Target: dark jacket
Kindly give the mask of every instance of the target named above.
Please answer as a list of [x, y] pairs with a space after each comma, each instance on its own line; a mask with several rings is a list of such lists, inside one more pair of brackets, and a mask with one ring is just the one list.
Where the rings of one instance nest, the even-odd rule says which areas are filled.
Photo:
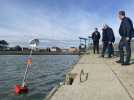
[[102, 41], [105, 42], [113, 42], [114, 43], [115, 42], [115, 38], [114, 33], [112, 29], [113, 28], [107, 27], [109, 28], [103, 29], [102, 36]]
[[121, 37], [127, 37], [131, 38], [132, 37], [131, 34], [133, 30], [133, 23], [130, 18], [125, 17], [122, 21], [119, 29], [119, 33]]
[[99, 32], [97, 31], [96, 31], [92, 33], [92, 38], [93, 42], [99, 42], [100, 37], [101, 37]]

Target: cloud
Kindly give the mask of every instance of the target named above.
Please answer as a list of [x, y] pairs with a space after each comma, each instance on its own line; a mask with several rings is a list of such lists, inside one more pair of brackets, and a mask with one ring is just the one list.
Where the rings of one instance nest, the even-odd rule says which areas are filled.
[[[49, 39], [70, 40], [78, 40], [79, 35], [80, 36], [84, 36], [85, 37], [92, 33], [94, 27], [99, 27], [99, 28], [101, 32], [102, 24], [106, 23], [110, 25], [114, 30], [116, 34], [116, 36], [120, 36], [118, 34], [119, 21], [117, 19], [117, 13], [116, 11], [124, 7], [122, 6], [114, 6], [115, 2], [116, 1], [109, 3], [105, 0], [102, 1], [104, 1], [108, 3], [108, 4], [104, 6], [104, 4], [98, 1], [90, 2], [92, 1], [85, 0], [81, 2], [77, 0], [77, 6], [75, 0], [72, 0], [72, 2], [63, 2], [64, 0], [58, 4], [56, 0], [50, 2], [50, 1], [43, 2], [43, 0], [40, 0], [40, 3], [35, 0], [31, 0], [22, 2], [18, 0], [14, 0], [13, 2], [6, 0], [5, 1], [1, 1], [0, 8], [0, 12], [2, 12], [0, 15], [0, 21], [1, 19], [0, 28], [0, 39], [5, 39], [11, 42], [12, 41], [17, 41], [26, 42], [30, 39], [35, 38], [40, 38], [44, 39], [49, 38]], [[118, 1], [120, 4], [120, 0]], [[98, 6], [97, 8], [95, 7]], [[112, 7], [114, 8], [109, 8]]]

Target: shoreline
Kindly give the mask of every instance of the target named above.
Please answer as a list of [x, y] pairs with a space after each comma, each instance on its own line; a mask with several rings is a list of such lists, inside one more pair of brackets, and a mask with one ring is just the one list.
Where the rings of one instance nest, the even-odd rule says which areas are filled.
[[[32, 55], [79, 55], [79, 52], [70, 53], [68, 52], [44, 52], [34, 51]], [[30, 51], [0, 51], [0, 55], [29, 55]]]
[[68, 80], [67, 79], [68, 75], [69, 76], [74, 69], [76, 65], [80, 62], [81, 58], [85, 55], [83, 54], [79, 56], [79, 60], [74, 64], [70, 66], [71, 68], [70, 69], [66, 74], [66, 76], [63, 82], [61, 82], [52, 89], [43, 100], [51, 100], [51, 99], [58, 90], [59, 89], [66, 84], [67, 81], [70, 81]]

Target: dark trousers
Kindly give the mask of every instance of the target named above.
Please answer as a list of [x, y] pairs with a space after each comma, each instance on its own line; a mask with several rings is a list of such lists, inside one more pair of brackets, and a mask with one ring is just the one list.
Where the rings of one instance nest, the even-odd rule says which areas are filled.
[[95, 55], [96, 52], [96, 50], [99, 55], [99, 42], [93, 42], [93, 51]]
[[[130, 41], [132, 40], [127, 40], [124, 38], [122, 38], [119, 43], [120, 57], [121, 64], [122, 63], [129, 63], [131, 58], [131, 45]], [[124, 49], [123, 49], [124, 47], [126, 52], [124, 55]], [[126, 53], [126, 57], [125, 56]]]
[[108, 42], [104, 42], [103, 45], [102, 56], [104, 56], [107, 49], [108, 49], [108, 57], [111, 57], [114, 53], [114, 48], [112, 42], [110, 45]]

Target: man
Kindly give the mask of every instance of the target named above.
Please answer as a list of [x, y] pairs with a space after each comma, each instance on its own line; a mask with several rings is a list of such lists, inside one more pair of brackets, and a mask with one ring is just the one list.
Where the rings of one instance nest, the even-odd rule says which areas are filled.
[[97, 53], [99, 54], [99, 41], [101, 36], [100, 35], [100, 31], [99, 33], [97, 28], [95, 28], [95, 30], [92, 34], [93, 46], [93, 51], [95, 55], [97, 49]]
[[[133, 23], [130, 18], [126, 17], [125, 15], [125, 11], [120, 11], [119, 14], [119, 19], [121, 20], [121, 24], [119, 29], [119, 33], [121, 37], [121, 39], [119, 43], [120, 56], [120, 60], [118, 61], [117, 62], [117, 63], [121, 63], [123, 65], [129, 65], [130, 64], [131, 54], [131, 46], [130, 48], [131, 44], [130, 41], [131, 43], [131, 41], [133, 29]], [[125, 59], [124, 52], [123, 48], [127, 49], [126, 50], [126, 57]]]
[[114, 49], [113, 44], [115, 42], [115, 38], [114, 33], [112, 29], [113, 28], [111, 28], [107, 25], [105, 24], [103, 27], [102, 32], [102, 37], [103, 35], [102, 39], [103, 47], [102, 53], [102, 57], [104, 57], [105, 53], [105, 52], [108, 48], [108, 58], [111, 58], [113, 53], [114, 53]]

